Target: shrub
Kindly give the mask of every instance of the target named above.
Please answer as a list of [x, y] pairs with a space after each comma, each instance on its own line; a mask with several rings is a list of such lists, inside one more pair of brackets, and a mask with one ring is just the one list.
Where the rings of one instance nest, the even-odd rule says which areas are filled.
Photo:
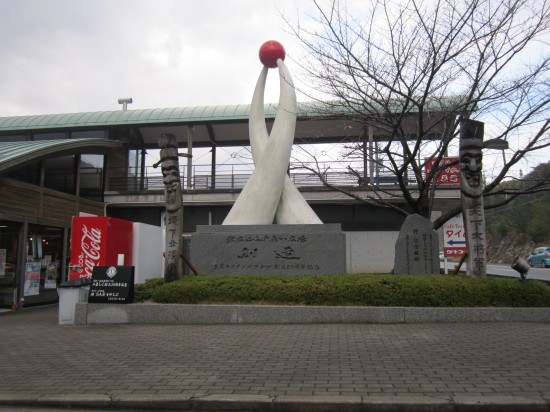
[[488, 307], [539, 307], [550, 306], [550, 286], [538, 281], [520, 281], [509, 278], [494, 278], [478, 279], [460, 275], [369, 275], [275, 276], [217, 276], [201, 275], [166, 284], [156, 280], [140, 287], [140, 296], [158, 303], [177, 303], [196, 304], [200, 303], [225, 304], [325, 305], [330, 306], [369, 306]]
[[157, 287], [164, 284], [164, 278], [154, 278], [148, 280], [142, 284], [136, 284], [134, 287], [134, 302], [138, 303], [139, 302], [143, 302], [151, 299], [151, 292]]

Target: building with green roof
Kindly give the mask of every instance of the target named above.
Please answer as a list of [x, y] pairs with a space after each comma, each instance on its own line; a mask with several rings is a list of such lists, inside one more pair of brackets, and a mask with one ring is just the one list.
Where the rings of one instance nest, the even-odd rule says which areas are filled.
[[[71, 217], [85, 214], [116, 217], [157, 226], [162, 226], [164, 210], [164, 192], [160, 172], [148, 163], [147, 154], [158, 150], [158, 138], [163, 132], [177, 135], [180, 151], [192, 154], [201, 153], [201, 165], [196, 156], [183, 163], [184, 232], [193, 233], [197, 224], [221, 224], [254, 167], [250, 164], [232, 165], [227, 153], [249, 145], [248, 130], [249, 105], [216, 106], [72, 113], [30, 116], [0, 117], [0, 269], [4, 258], [4, 269], [0, 271], [0, 306], [16, 305], [23, 296], [27, 304], [57, 300], [56, 290], [42, 281], [39, 296], [24, 296], [25, 261], [49, 259], [57, 270], [57, 283], [66, 279]], [[404, 218], [391, 210], [371, 207], [324, 186], [311, 172], [290, 170], [291, 177], [324, 223], [340, 223], [347, 233], [371, 232], [396, 234]], [[341, 144], [353, 142], [374, 143], [387, 139], [387, 131], [375, 125], [368, 130], [364, 124], [355, 120], [351, 113], [336, 112], [332, 107], [310, 104], [299, 104], [294, 144]], [[384, 192], [397, 203], [401, 202], [398, 189], [391, 178], [372, 173], [373, 165], [365, 163], [364, 175], [367, 182], [386, 183]], [[333, 164], [330, 175], [334, 184], [360, 191], [369, 189], [356, 178]], [[448, 187], [437, 195], [436, 210], [445, 210], [459, 200], [459, 187]], [[435, 135], [446, 127], [447, 118], [428, 113]], [[277, 107], [267, 104], [265, 109], [267, 127], [271, 129]]]

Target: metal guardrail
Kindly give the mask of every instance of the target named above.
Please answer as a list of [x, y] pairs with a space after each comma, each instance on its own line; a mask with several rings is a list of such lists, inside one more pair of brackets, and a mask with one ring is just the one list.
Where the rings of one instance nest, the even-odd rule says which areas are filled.
[[[214, 177], [209, 173], [193, 173], [191, 181], [191, 189], [196, 190], [242, 190], [252, 173], [250, 169], [245, 170], [230, 170], [230, 172], [216, 173]], [[160, 169], [146, 168], [144, 176], [110, 177], [109, 182], [109, 190], [118, 191], [141, 191], [164, 190]], [[357, 178], [356, 174], [343, 169], [339, 171], [331, 171], [323, 173], [323, 177], [330, 184], [336, 186], [359, 187], [369, 183], [369, 179]], [[299, 188], [309, 188], [326, 186], [318, 175], [312, 172], [291, 172], [289, 176], [295, 185]], [[398, 181], [394, 175], [380, 175], [373, 179], [374, 185], [396, 185]], [[183, 189], [187, 189], [187, 179], [182, 172], [181, 184]], [[360, 176], [363, 171], [359, 170]]]

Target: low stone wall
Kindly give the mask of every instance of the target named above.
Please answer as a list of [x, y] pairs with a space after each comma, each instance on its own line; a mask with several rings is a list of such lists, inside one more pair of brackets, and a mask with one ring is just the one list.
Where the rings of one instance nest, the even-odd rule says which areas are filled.
[[406, 307], [350, 307], [304, 306], [242, 305], [216, 305], [156, 304], [97, 304], [77, 303], [75, 311], [75, 323], [80, 325], [89, 324], [123, 323], [150, 324], [294, 324], [317, 323], [420, 323], [443, 322], [550, 322], [550, 308], [428, 308]]

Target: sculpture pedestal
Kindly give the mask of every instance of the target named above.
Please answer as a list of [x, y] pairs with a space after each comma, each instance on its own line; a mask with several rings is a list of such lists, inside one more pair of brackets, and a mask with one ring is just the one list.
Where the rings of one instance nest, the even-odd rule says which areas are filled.
[[246, 274], [275, 275], [330, 274], [346, 274], [346, 254], [345, 235], [341, 230], [340, 224], [323, 224], [321, 225], [239, 225], [197, 226], [197, 231], [191, 237], [191, 261], [201, 274], [234, 275]]

